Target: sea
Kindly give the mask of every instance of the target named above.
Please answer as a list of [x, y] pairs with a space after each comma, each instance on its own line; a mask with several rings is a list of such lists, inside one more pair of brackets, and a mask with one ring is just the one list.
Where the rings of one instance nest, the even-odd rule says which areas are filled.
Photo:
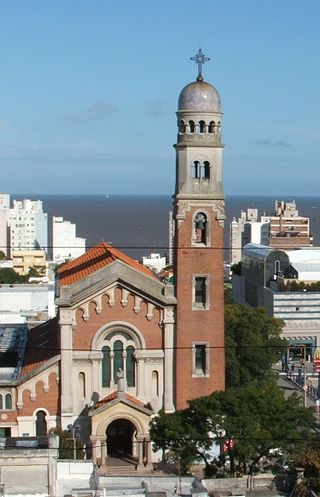
[[[147, 256], [152, 252], [168, 256], [169, 225], [169, 213], [172, 208], [172, 197], [168, 195], [42, 195], [28, 195], [12, 195], [12, 198], [18, 199], [29, 198], [33, 200], [43, 200], [43, 211], [48, 213], [49, 239], [49, 254], [52, 243], [51, 227], [52, 223], [52, 216], [60, 216], [77, 225], [77, 235], [86, 238], [87, 249], [105, 240], [137, 260], [143, 256]], [[310, 218], [311, 232], [314, 237], [314, 246], [320, 246], [320, 197], [301, 196], [297, 197], [251, 196], [226, 196], [226, 213], [224, 247], [224, 261], [229, 262], [230, 246], [230, 223], [234, 217], [238, 218], [242, 210], [249, 208], [258, 208], [260, 215], [273, 213], [275, 200], [295, 201], [300, 215]]]

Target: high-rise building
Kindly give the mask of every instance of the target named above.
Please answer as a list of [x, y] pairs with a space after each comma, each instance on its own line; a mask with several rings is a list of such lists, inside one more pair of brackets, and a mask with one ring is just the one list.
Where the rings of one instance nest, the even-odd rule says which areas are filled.
[[47, 252], [48, 240], [48, 218], [47, 214], [43, 212], [42, 201], [38, 200], [34, 201], [27, 199], [22, 200], [13, 200], [13, 209], [10, 209], [9, 232], [10, 258], [12, 253], [21, 250], [27, 250], [42, 249]]
[[0, 249], [6, 256], [10, 255], [9, 243], [8, 230], [8, 225], [10, 218], [10, 195], [5, 193], [1, 193], [0, 196]]
[[63, 219], [63, 217], [59, 217], [53, 216], [52, 225], [52, 253], [53, 261], [62, 261], [75, 258], [85, 253], [86, 238], [76, 237], [76, 225]]

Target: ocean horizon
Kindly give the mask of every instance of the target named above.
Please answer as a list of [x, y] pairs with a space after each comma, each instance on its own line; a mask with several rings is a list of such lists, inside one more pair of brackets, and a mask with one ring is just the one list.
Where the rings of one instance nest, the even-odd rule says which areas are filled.
[[[158, 252], [164, 255], [168, 255], [169, 225], [169, 213], [172, 208], [172, 195], [148, 195], [84, 194], [37, 194], [10, 194], [11, 199], [21, 199], [42, 200], [44, 212], [48, 213], [49, 241], [49, 250], [52, 244], [52, 216], [60, 216], [77, 225], [77, 236], [86, 238], [86, 248], [96, 245], [102, 241], [109, 242], [132, 257], [138, 259], [153, 252]], [[311, 233], [314, 237], [314, 246], [320, 245], [320, 196], [261, 196], [227, 195], [225, 199], [226, 205], [226, 214], [224, 244], [225, 260], [228, 262], [230, 223], [234, 217], [239, 218], [241, 211], [250, 208], [258, 208], [260, 216], [265, 213], [269, 214], [274, 211], [274, 202], [278, 200], [291, 201], [295, 199], [299, 215], [310, 218]]]

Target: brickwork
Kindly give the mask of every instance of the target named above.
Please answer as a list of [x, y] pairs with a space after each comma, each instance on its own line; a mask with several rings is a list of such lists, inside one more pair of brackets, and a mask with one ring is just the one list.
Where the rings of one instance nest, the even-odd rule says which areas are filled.
[[22, 395], [23, 401], [23, 406], [21, 410], [19, 410], [19, 416], [32, 416], [35, 410], [38, 409], [45, 408], [50, 415], [59, 415], [59, 399], [60, 397], [59, 384], [57, 381], [57, 377], [55, 373], [50, 373], [48, 380], [48, 388], [46, 388], [43, 380], [35, 379], [35, 395], [33, 396], [31, 392], [30, 388], [24, 390]]
[[73, 333], [73, 346], [74, 350], [91, 350], [93, 338], [96, 336], [97, 331], [111, 323], [120, 321], [133, 326], [139, 330], [143, 334], [147, 349], [150, 348], [162, 348], [162, 329], [160, 323], [160, 308], [153, 308], [151, 316], [147, 317], [148, 313], [147, 302], [141, 302], [140, 309], [135, 311], [135, 301], [133, 295], [128, 295], [126, 305], [121, 303], [122, 297], [121, 288], [115, 289], [115, 302], [111, 307], [109, 303], [110, 298], [106, 295], [102, 298], [101, 312], [96, 313], [96, 303], [90, 302], [88, 317], [86, 321], [83, 318], [83, 312], [78, 309], [76, 319], [77, 323]]
[[[192, 221], [194, 208], [188, 214], [177, 230], [176, 277], [177, 310], [176, 353], [176, 408], [180, 409], [186, 407], [188, 400], [207, 395], [216, 390], [223, 390], [225, 373], [224, 354], [224, 312], [223, 303], [224, 295], [223, 272], [223, 228], [219, 226], [212, 211], [211, 226], [211, 247], [201, 247], [191, 246]], [[194, 274], [200, 274], [209, 275], [208, 296], [211, 307], [207, 310], [193, 310], [192, 279]], [[195, 377], [193, 370], [192, 347], [195, 342], [205, 342], [209, 344], [208, 352], [210, 357], [208, 375]]]

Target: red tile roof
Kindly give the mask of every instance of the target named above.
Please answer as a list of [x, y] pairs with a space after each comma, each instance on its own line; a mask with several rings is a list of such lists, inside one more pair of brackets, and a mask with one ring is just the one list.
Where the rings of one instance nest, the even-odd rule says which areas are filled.
[[152, 278], [156, 278], [155, 274], [149, 269], [117, 249], [105, 242], [103, 242], [98, 245], [89, 249], [85, 254], [73, 260], [68, 262], [59, 268], [57, 272], [61, 286], [70, 285], [82, 279], [116, 261], [119, 260], [125, 263], [131, 267], [143, 273]]
[[[118, 393], [119, 392], [115, 391], [105, 397], [99, 400], [95, 405], [95, 409], [97, 409], [110, 402], [118, 398]], [[145, 407], [145, 404], [135, 397], [125, 393], [124, 396], [125, 400], [126, 400], [137, 405], [141, 407]]]

